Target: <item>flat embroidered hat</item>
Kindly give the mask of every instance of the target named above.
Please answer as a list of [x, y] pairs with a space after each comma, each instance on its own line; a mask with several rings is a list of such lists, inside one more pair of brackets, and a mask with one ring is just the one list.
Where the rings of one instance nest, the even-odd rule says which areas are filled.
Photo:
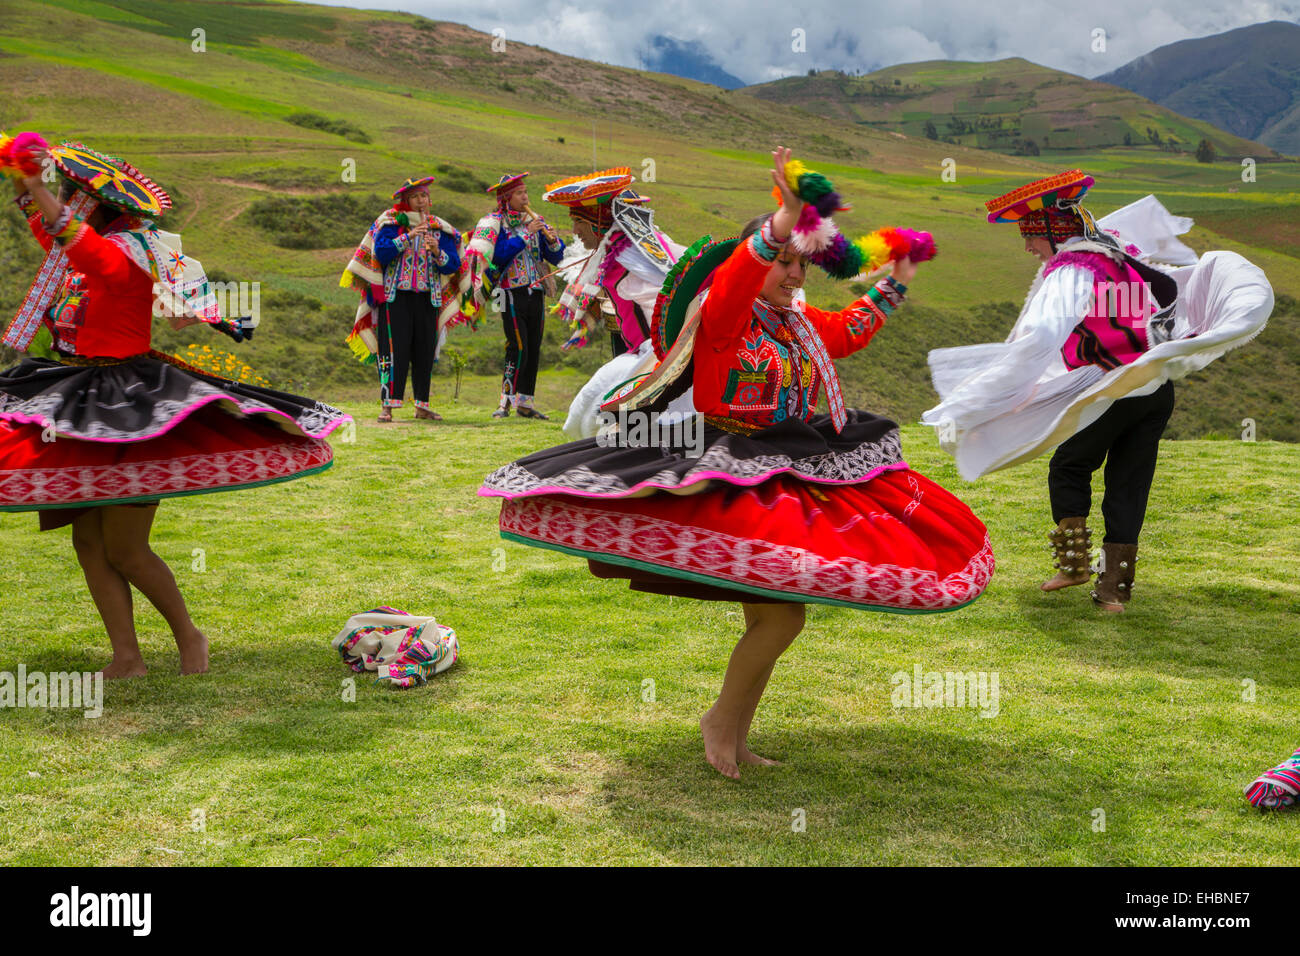
[[173, 206], [172, 199], [164, 190], [134, 167], [120, 158], [99, 152], [77, 142], [65, 142], [49, 149], [49, 154], [59, 171], [82, 189], [104, 202], [147, 217], [158, 217]]
[[1068, 208], [1076, 204], [1095, 182], [1093, 177], [1075, 169], [1026, 184], [998, 198], [985, 203], [989, 223], [1012, 223], [1034, 213]]
[[530, 173], [526, 171], [518, 174], [506, 174], [502, 176], [497, 183], [487, 187], [486, 192], [495, 194], [499, 197], [513, 190], [516, 186], [521, 185], [523, 181]]
[[422, 187], [426, 187], [435, 181], [435, 177], [431, 176], [427, 176], [419, 179], [409, 178], [393, 193], [393, 199], [399, 199], [403, 193]]

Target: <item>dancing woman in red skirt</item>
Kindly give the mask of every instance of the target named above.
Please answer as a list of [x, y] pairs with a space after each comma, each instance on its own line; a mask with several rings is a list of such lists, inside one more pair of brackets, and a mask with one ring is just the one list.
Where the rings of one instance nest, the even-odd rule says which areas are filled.
[[[565, 444], [523, 458], [490, 474], [479, 495], [502, 497], [501, 534], [511, 540], [585, 557], [598, 577], [627, 577], [634, 590], [742, 603], [747, 628], [731, 656], [718, 700], [700, 720], [708, 762], [725, 776], [739, 778], [738, 764], [774, 764], [748, 750], [748, 730], [777, 658], [802, 630], [808, 602], [911, 613], [956, 610], [980, 596], [995, 567], [985, 527], [960, 500], [906, 466], [894, 422], [844, 406], [832, 360], [862, 349], [901, 302], [917, 264], [934, 253], [929, 235], [889, 229], [849, 244], [828, 218], [841, 204], [829, 182], [777, 149], [772, 174], [782, 208], [753, 222], [738, 240], [698, 242], [680, 258], [656, 304], [653, 333], [660, 365], [648, 378], [630, 383], [605, 406], [627, 430]], [[893, 261], [892, 272], [844, 311], [828, 312], [794, 301], [810, 262], [845, 279]], [[635, 415], [652, 416], [693, 383], [695, 407], [703, 414], [702, 442], [681, 440], [638, 445]], [[827, 394], [830, 415], [815, 412], [819, 389]], [[674, 435], [671, 422], [656, 433]]]
[[[313, 400], [215, 377], [150, 349], [151, 318], [157, 308], [178, 327], [204, 320], [240, 342], [251, 333], [247, 323], [223, 320], [200, 267], [181, 253], [177, 236], [158, 231], [150, 221], [172, 205], [166, 193], [124, 161], [70, 142], [51, 148], [38, 135], [27, 133], [0, 142], [0, 170], [14, 176], [18, 203], [47, 259], [2, 341], [30, 357], [0, 373], [0, 511], [38, 511], [42, 531], [72, 525], [72, 543], [112, 646], [113, 659], [102, 672], [107, 679], [146, 673], [134, 627], [132, 587], [141, 592], [168, 622], [179, 650], [181, 673], [201, 673], [208, 668], [208, 640], [192, 621], [171, 570], [150, 547], [148, 537], [161, 498], [253, 487], [321, 472], [333, 463], [326, 435], [350, 418], [340, 410]], [[42, 185], [41, 167], [51, 160], [65, 178], [57, 198]]]

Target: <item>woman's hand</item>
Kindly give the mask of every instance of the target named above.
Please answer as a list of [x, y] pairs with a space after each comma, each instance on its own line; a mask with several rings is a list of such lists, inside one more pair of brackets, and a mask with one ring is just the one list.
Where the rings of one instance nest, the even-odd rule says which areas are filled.
[[910, 285], [913, 280], [919, 266], [908, 257], [904, 257], [895, 261], [891, 272], [891, 276], [895, 281], [904, 285]]
[[[42, 180], [41, 173], [33, 176], [23, 177], [22, 182], [26, 192], [30, 194], [40, 210], [44, 221], [48, 225], [52, 225], [58, 221], [63, 211], [63, 203], [47, 189]], [[32, 156], [44, 170], [47, 165], [50, 161], [48, 150], [44, 149], [33, 150]]]
[[[30, 158], [38, 164], [41, 170], [45, 170], [51, 161], [48, 149], [38, 148], [31, 151]], [[25, 191], [35, 193], [37, 187], [42, 186], [41, 172], [31, 176], [25, 176], [20, 179]]]
[[803, 202], [793, 191], [786, 179], [785, 168], [792, 154], [792, 149], [779, 146], [772, 152], [773, 162], [772, 178], [781, 196], [782, 202], [781, 208], [772, 216], [772, 228], [775, 239], [782, 242], [788, 240], [802, 212]]

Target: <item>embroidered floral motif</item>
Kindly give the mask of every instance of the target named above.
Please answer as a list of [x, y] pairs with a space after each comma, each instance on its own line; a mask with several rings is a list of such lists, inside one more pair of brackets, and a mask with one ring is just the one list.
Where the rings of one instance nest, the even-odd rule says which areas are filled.
[[862, 480], [883, 468], [903, 464], [898, 429], [891, 429], [879, 442], [865, 443], [845, 452], [830, 452], [798, 459], [782, 454], [761, 455], [750, 458], [737, 458], [729, 451], [727, 438], [716, 441], [697, 459], [674, 455], [667, 466], [629, 484], [617, 476], [597, 472], [585, 464], [548, 477], [541, 477], [516, 463], [505, 465], [487, 477], [483, 487], [506, 498], [568, 490], [585, 496], [620, 497], [642, 488], [678, 488], [723, 474], [740, 482], [752, 483], [780, 472], [788, 472], [812, 481], [850, 482]]
[[[203, 380], [193, 379], [182, 398], [157, 401], [149, 408], [149, 422], [141, 428], [121, 429], [102, 421], [80, 416], [74, 418], [69, 415], [81, 409], [75, 403], [68, 407], [67, 396], [55, 391], [46, 391], [26, 399], [0, 391], [0, 417], [38, 423], [43, 427], [53, 427], [56, 436], [105, 441], [132, 441], [165, 432], [175, 419], [202, 402], [215, 396], [236, 405], [241, 415], [274, 414], [277, 419], [288, 415], [288, 411], [275, 409], [248, 392], [249, 388], [232, 382], [221, 388]], [[292, 421], [305, 435], [321, 438], [346, 415], [343, 411], [316, 400], [312, 406], [294, 410]]]

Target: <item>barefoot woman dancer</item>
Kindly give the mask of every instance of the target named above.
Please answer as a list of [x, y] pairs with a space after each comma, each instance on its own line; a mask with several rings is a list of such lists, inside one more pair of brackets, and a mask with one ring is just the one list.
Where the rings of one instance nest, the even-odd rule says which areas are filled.
[[[752, 222], [740, 239], [696, 242], [674, 266], [655, 309], [653, 333], [660, 366], [618, 392], [607, 406], [627, 412], [628, 434], [579, 440], [523, 458], [490, 474], [479, 494], [502, 497], [501, 532], [506, 538], [587, 558], [600, 577], [626, 577], [635, 590], [742, 603], [747, 628], [731, 656], [719, 697], [700, 722], [708, 762], [726, 777], [739, 778], [738, 764], [771, 764], [748, 749], [747, 733], [776, 661], [803, 628], [807, 602], [881, 611], [924, 612], [953, 610], [979, 597], [992, 575], [994, 562], [985, 528], [963, 503], [905, 465], [895, 423], [844, 406], [832, 360], [863, 348], [900, 303], [918, 262], [933, 254], [933, 241], [925, 234], [888, 229], [850, 245], [827, 218], [840, 204], [829, 181], [776, 150], [772, 174], [781, 203], [780, 211]], [[792, 304], [810, 261], [841, 279], [891, 262], [894, 271], [845, 310], [833, 312]], [[632, 418], [650, 416], [693, 383], [695, 407], [704, 414], [703, 440], [636, 447]], [[827, 393], [831, 414], [815, 414], [818, 389]]]
[[[150, 324], [155, 306], [179, 326], [205, 320], [240, 341], [247, 329], [222, 320], [204, 276], [180, 252], [179, 237], [157, 231], [148, 220], [172, 206], [165, 192], [123, 161], [70, 142], [53, 148], [30, 132], [0, 143], [0, 168], [15, 177], [18, 204], [47, 254], [39, 274], [2, 341], [12, 348], [53, 358], [29, 358], [0, 374], [0, 511], [38, 511], [42, 531], [71, 524], [73, 546], [113, 649], [105, 678], [136, 676], [147, 672], [135, 634], [131, 587], [138, 589], [167, 620], [179, 649], [182, 674], [208, 670], [208, 640], [192, 621], [170, 568], [149, 547], [150, 532], [160, 498], [268, 484], [324, 470], [333, 459], [324, 437], [348, 417], [334, 408], [290, 395], [209, 376], [150, 350]], [[66, 178], [58, 199], [42, 185], [41, 170], [48, 157]]]

